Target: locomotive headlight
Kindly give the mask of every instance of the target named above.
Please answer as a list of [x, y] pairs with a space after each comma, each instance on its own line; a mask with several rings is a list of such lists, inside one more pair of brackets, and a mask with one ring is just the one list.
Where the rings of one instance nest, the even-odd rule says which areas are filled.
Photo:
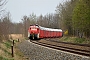
[[34, 40], [34, 33], [32, 37]]
[[30, 33], [28, 31], [28, 37], [30, 37]]
[[39, 38], [39, 32], [37, 35], [37, 38]]

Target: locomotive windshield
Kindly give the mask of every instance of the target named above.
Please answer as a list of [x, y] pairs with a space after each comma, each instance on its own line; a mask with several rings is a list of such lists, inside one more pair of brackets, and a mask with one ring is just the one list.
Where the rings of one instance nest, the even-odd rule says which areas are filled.
[[31, 28], [29, 29], [34, 30], [38, 30], [39, 26], [33, 25], [29, 27]]

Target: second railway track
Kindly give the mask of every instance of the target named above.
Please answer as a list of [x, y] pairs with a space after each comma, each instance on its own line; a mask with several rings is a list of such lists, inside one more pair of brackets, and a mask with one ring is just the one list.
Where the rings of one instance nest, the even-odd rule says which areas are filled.
[[83, 45], [71, 44], [73, 43], [69, 44], [71, 43], [58, 42], [47, 40], [42, 40], [38, 41], [30, 41], [33, 43], [47, 47], [49, 47], [55, 49], [69, 52], [81, 55], [85, 56], [89, 56], [90, 58], [90, 46], [86, 46], [85, 44], [85, 46]]

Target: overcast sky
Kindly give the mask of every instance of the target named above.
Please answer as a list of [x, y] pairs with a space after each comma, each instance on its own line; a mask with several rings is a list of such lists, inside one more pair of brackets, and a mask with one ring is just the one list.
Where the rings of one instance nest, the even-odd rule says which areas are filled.
[[29, 16], [31, 13], [34, 13], [38, 16], [42, 14], [42, 15], [46, 15], [48, 13], [55, 13], [56, 6], [60, 3], [62, 3], [67, 0], [8, 0], [8, 1], [5, 7], [7, 12], [8, 10], [11, 14], [11, 18], [13, 22], [17, 22], [21, 21], [22, 17], [25, 15]]

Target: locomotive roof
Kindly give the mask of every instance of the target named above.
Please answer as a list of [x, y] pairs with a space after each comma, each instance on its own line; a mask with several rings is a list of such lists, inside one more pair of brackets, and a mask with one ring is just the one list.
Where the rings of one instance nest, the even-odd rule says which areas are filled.
[[32, 26], [37, 26], [38, 29], [38, 27], [42, 30], [53, 31], [62, 32], [62, 30], [60, 29], [55, 29], [43, 27], [39, 25], [29, 25]]
[[60, 29], [55, 29], [43, 27], [39, 26], [39, 28], [42, 30], [53, 31], [62, 32], [62, 30]]

